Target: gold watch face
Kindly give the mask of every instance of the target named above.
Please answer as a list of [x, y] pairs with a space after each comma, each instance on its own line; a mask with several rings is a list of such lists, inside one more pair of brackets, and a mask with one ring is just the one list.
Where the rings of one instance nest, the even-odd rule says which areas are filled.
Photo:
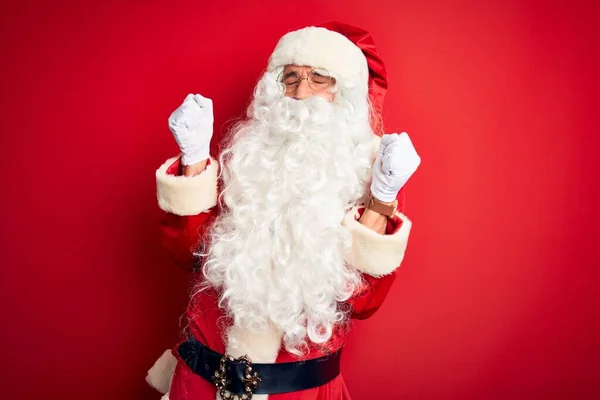
[[396, 199], [392, 204], [384, 204], [375, 199], [373, 196], [370, 196], [368, 201], [367, 208], [380, 214], [385, 215], [391, 218], [395, 213], [397, 209], [397, 205], [398, 203]]

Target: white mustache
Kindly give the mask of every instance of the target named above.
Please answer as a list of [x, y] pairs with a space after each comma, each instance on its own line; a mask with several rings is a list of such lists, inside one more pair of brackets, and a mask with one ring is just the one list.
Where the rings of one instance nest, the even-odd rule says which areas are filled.
[[311, 126], [317, 126], [327, 123], [333, 114], [334, 108], [333, 104], [318, 96], [313, 96], [306, 99], [300, 100], [284, 97], [273, 104], [272, 111], [269, 115], [273, 125], [283, 129], [291, 133], [299, 133], [303, 131], [306, 123], [311, 123]]

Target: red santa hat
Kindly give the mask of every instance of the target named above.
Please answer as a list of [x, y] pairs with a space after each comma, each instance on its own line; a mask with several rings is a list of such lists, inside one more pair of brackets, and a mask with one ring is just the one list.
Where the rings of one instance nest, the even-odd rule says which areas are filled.
[[283, 36], [279, 41], [269, 60], [268, 70], [272, 71], [279, 67], [289, 64], [310, 66], [324, 68], [328, 71], [346, 87], [363, 93], [369, 97], [374, 110], [377, 114], [381, 114], [384, 97], [387, 89], [387, 73], [383, 62], [376, 50], [374, 42], [369, 32], [360, 28], [338, 22], [330, 22], [317, 27], [313, 26], [290, 32]]

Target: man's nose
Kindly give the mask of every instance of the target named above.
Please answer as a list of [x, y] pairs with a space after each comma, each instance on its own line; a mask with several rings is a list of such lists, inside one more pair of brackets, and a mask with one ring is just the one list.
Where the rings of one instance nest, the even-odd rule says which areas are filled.
[[309, 97], [313, 95], [313, 93], [309, 86], [308, 81], [307, 79], [302, 79], [299, 83], [296, 89], [294, 97], [297, 100], [301, 100]]

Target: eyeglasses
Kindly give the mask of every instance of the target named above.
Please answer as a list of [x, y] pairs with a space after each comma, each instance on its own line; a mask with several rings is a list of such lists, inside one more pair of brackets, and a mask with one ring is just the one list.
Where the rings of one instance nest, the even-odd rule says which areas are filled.
[[310, 71], [306, 77], [299, 77], [296, 71], [291, 71], [285, 74], [283, 70], [277, 80], [284, 85], [286, 93], [292, 92], [296, 90], [302, 80], [307, 80], [310, 90], [314, 93], [320, 93], [334, 86], [335, 84], [335, 78], [332, 77], [327, 70], [320, 68], [315, 68]]

